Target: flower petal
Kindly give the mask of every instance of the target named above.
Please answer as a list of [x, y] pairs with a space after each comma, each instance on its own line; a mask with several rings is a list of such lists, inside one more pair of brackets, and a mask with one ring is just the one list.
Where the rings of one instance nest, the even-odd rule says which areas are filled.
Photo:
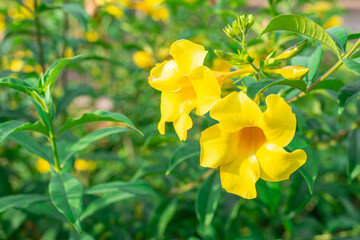
[[214, 105], [210, 111], [210, 116], [215, 119], [218, 120], [221, 125], [226, 131], [233, 132], [245, 127], [255, 126], [262, 115], [262, 113], [258, 105], [245, 94], [242, 92], [233, 92], [224, 98], [219, 101]]
[[274, 143], [283, 147], [289, 144], [293, 138], [295, 133], [296, 127], [296, 118], [291, 108], [285, 101], [282, 97], [275, 95], [269, 95], [266, 99], [267, 109], [264, 113], [263, 116], [259, 122], [259, 127], [263, 129], [265, 135], [268, 141], [269, 142]]
[[208, 128], [201, 133], [200, 141], [201, 149], [200, 161], [200, 165], [204, 167], [217, 168], [221, 164], [226, 164], [232, 161], [238, 154], [238, 146], [237, 141], [238, 143], [237, 133], [229, 133], [222, 130], [219, 126], [219, 123]]
[[178, 66], [179, 70], [182, 74], [190, 74], [192, 70], [199, 66], [202, 66], [203, 64], [204, 59], [207, 53], [204, 48], [203, 46], [194, 43], [188, 40], [179, 40], [175, 42], [171, 45], [170, 52]]
[[177, 120], [173, 122], [174, 127], [176, 132], [178, 136], [181, 141], [185, 141], [187, 138], [187, 131], [192, 128], [193, 123], [188, 113], [184, 112], [183, 112]]
[[181, 87], [181, 79], [184, 77], [178, 72], [178, 68], [177, 65], [174, 60], [169, 60], [171, 61], [165, 61], [161, 63], [156, 65], [150, 72], [150, 77], [149, 75], [148, 81], [150, 86], [160, 91], [163, 91], [174, 92], [180, 89]]
[[204, 66], [200, 66], [193, 70], [189, 76], [191, 82], [196, 93], [197, 99], [197, 114], [202, 115], [206, 114], [211, 108], [220, 98], [221, 91], [220, 86], [216, 78], [210, 69]]
[[281, 181], [288, 179], [290, 175], [305, 163], [307, 157], [305, 151], [299, 149], [294, 151], [290, 153], [285, 151], [281, 146], [274, 144], [264, 144], [258, 151], [256, 154], [260, 167], [260, 176], [263, 180], [268, 181], [274, 182]]
[[224, 165], [220, 165], [220, 174], [222, 187], [228, 192], [235, 194], [247, 199], [251, 199], [257, 197], [256, 189], [255, 185], [260, 175], [260, 171], [258, 163], [256, 158], [254, 155], [247, 159], [236, 158], [228, 164]]

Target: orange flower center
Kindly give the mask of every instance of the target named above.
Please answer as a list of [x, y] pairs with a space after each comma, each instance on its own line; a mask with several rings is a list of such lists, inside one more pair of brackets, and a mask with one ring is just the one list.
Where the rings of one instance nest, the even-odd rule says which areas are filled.
[[265, 134], [264, 136], [263, 130], [258, 127], [247, 127], [240, 129], [238, 133], [239, 143], [239, 147], [240, 153], [244, 158], [248, 158], [256, 153], [259, 149], [266, 141]]

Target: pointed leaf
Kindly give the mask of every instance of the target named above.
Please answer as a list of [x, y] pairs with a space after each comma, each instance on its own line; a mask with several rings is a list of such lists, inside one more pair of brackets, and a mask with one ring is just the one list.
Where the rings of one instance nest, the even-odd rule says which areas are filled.
[[0, 198], [0, 213], [10, 208], [26, 208], [30, 205], [34, 203], [48, 201], [49, 197], [43, 195], [35, 194], [17, 194], [19, 195], [14, 195], [3, 197]]
[[139, 195], [156, 195], [153, 188], [148, 183], [143, 180], [137, 180], [133, 182], [128, 182], [118, 181], [105, 183], [92, 186], [86, 189], [85, 190], [85, 194], [100, 194], [112, 192], [114, 193], [117, 192], [127, 192]]
[[348, 139], [348, 156], [346, 170], [347, 168], [347, 176], [349, 181], [351, 181], [355, 178], [356, 178], [358, 174], [360, 174], [359, 170], [360, 162], [360, 129], [354, 129], [354, 130], [350, 132]]
[[45, 135], [48, 135], [46, 127], [45, 127], [39, 122], [34, 123], [18, 121], [19, 120], [13, 120], [2, 123], [0, 123], [0, 143], [1, 143], [11, 134], [16, 132], [28, 130], [31, 131], [35, 131], [41, 133]]
[[354, 60], [350, 59], [343, 59], [343, 62], [348, 69], [360, 75], [360, 63]]
[[190, 158], [195, 157], [199, 157], [200, 155], [200, 147], [199, 143], [195, 142], [189, 142], [182, 146], [181, 146], [177, 149], [176, 149], [169, 162], [169, 166], [166, 173], [167, 175], [177, 166], [184, 161]]
[[342, 27], [336, 26], [331, 28], [330, 28], [325, 31], [328, 32], [328, 33], [333, 39], [336, 43], [340, 50], [341, 49], [343, 53], [344, 52], [346, 51], [346, 46], [348, 38], [348, 35], [346, 29]]
[[273, 31], [277, 31], [282, 30], [296, 32], [304, 35], [314, 39], [326, 46], [339, 56], [341, 56], [340, 52], [335, 42], [325, 30], [319, 25], [310, 19], [302, 16], [296, 15], [281, 15], [271, 19], [271, 20], [267, 26], [260, 35], [260, 36], [266, 33]]
[[326, 89], [331, 90], [338, 91], [345, 85], [342, 81], [338, 80], [332, 80], [328, 79], [321, 82], [315, 87], [314, 86], [313, 90]]

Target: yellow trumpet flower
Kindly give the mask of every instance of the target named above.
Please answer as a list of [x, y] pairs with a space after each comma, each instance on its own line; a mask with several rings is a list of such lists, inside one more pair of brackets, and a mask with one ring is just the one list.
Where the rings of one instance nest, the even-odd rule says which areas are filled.
[[303, 150], [299, 149], [289, 153], [282, 148], [290, 143], [294, 136], [296, 128], [296, 118], [292, 111], [291, 107], [279, 96], [275, 95], [270, 95], [266, 98], [267, 110], [263, 113], [257, 104], [242, 92], [233, 92], [215, 104], [210, 111], [210, 116], [219, 122], [211, 127], [203, 131], [200, 138], [201, 149], [200, 164], [204, 167], [216, 168], [220, 166], [220, 174], [222, 187], [227, 191], [245, 198], [250, 199], [255, 198], [257, 194], [255, 185], [258, 179], [260, 178], [266, 181], [275, 182], [286, 180], [296, 170], [306, 162], [307, 155]]
[[221, 91], [220, 84], [211, 70], [202, 64], [207, 53], [203, 46], [199, 45], [187, 40], [178, 40], [171, 45], [170, 53], [174, 60], [165, 61], [155, 66], [151, 71], [148, 79], [149, 84], [154, 88], [162, 92], [161, 97], [161, 118], [158, 125], [158, 129], [161, 134], [165, 134], [165, 122], [173, 122], [174, 127], [177, 134], [181, 140], [186, 140], [187, 136], [187, 132], [192, 126], [192, 121], [189, 114], [196, 107], [196, 115], [202, 115], [207, 113], [210, 109], [220, 98]]

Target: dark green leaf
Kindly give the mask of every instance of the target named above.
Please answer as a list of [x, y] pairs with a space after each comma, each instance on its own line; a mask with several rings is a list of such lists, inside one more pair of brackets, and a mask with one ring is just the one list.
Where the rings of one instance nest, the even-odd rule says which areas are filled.
[[49, 199], [49, 197], [43, 195], [33, 194], [20, 194], [16, 195], [13, 195], [0, 198], [0, 213], [10, 208], [26, 208], [30, 205], [34, 203], [46, 201], [50, 200]]
[[346, 29], [342, 28], [344, 27], [335, 26], [335, 27], [330, 28], [325, 31], [328, 32], [328, 33], [333, 39], [336, 43], [340, 50], [341, 49], [343, 53], [344, 52], [346, 51], [346, 44], [348, 39], [348, 35]]
[[339, 56], [341, 55], [339, 49], [334, 41], [329, 35], [321, 26], [314, 22], [310, 19], [302, 16], [296, 15], [279, 15], [281, 16], [274, 17], [260, 35], [260, 36], [266, 33], [273, 31], [285, 30], [299, 33], [314, 39], [325, 45], [335, 53]]
[[257, 94], [262, 91], [272, 86], [279, 85], [285, 85], [293, 87], [298, 89], [304, 92], [306, 91], [306, 83], [300, 80], [281, 80], [275, 81], [269, 80], [265, 80], [263, 81], [255, 82], [249, 85], [247, 89], [247, 94], [250, 98], [254, 99]]
[[342, 81], [338, 80], [329, 80], [331, 79], [320, 82], [317, 86], [313, 88], [313, 90], [326, 89], [331, 90], [338, 91], [345, 85]]
[[146, 182], [143, 180], [137, 180], [133, 182], [126, 182], [120, 181], [104, 183], [89, 187], [89, 188], [85, 189], [85, 193], [88, 194], [100, 194], [112, 192], [114, 193], [117, 192], [127, 192], [132, 193], [138, 195], [156, 195], [153, 188]]
[[151, 236], [155, 239], [162, 239], [164, 238], [164, 234], [169, 223], [171, 219], [172, 219], [176, 212], [177, 206], [177, 200], [178, 199], [175, 198], [171, 199], [167, 199], [160, 203], [160, 204], [153, 213], [152, 215], [150, 227]]
[[80, 234], [82, 233], [80, 222], [80, 218], [82, 207], [83, 188], [81, 184], [78, 179], [71, 174], [66, 172], [61, 173], [56, 173], [52, 178], [49, 185], [49, 191], [52, 202], [59, 211], [64, 214], [64, 215]]
[[352, 40], [359, 39], [360, 37], [360, 33], [353, 33], [355, 34], [351, 34], [348, 36], [348, 40]]
[[355, 73], [360, 74], [360, 63], [356, 61], [355, 61], [352, 59], [343, 59], [343, 62], [347, 68], [355, 72]]
[[349, 181], [352, 181], [360, 173], [358, 167], [359, 169], [360, 163], [360, 129], [356, 129], [352, 131], [351, 131], [348, 138], [348, 149], [347, 170], [347, 176]]
[[108, 121], [117, 122], [125, 125], [131, 129], [136, 131], [141, 134], [142, 134], [134, 125], [125, 115], [118, 113], [109, 112], [102, 110], [95, 110], [97, 111], [92, 111], [88, 112], [81, 116], [82, 117], [72, 119], [68, 119], [59, 131], [57, 135], [59, 135], [65, 131], [73, 127], [84, 124], [94, 122], [104, 121]]
[[339, 112], [341, 114], [344, 109], [344, 108], [346, 105], [348, 103], [353, 99], [359, 95], [360, 91], [360, 82], [354, 82], [356, 83], [346, 84], [343, 88], [342, 87], [338, 93]]
[[169, 162], [169, 166], [166, 173], [167, 175], [178, 165], [184, 161], [188, 159], [193, 157], [197, 157], [197, 159], [200, 155], [200, 148], [199, 143], [195, 142], [189, 142], [184, 145], [179, 147], [180, 148], [176, 149]]
[[201, 185], [198, 191], [195, 205], [197, 218], [198, 218], [199, 222], [206, 226], [210, 225], [215, 214], [220, 198], [221, 191], [220, 178], [218, 172], [215, 172], [206, 179]]

